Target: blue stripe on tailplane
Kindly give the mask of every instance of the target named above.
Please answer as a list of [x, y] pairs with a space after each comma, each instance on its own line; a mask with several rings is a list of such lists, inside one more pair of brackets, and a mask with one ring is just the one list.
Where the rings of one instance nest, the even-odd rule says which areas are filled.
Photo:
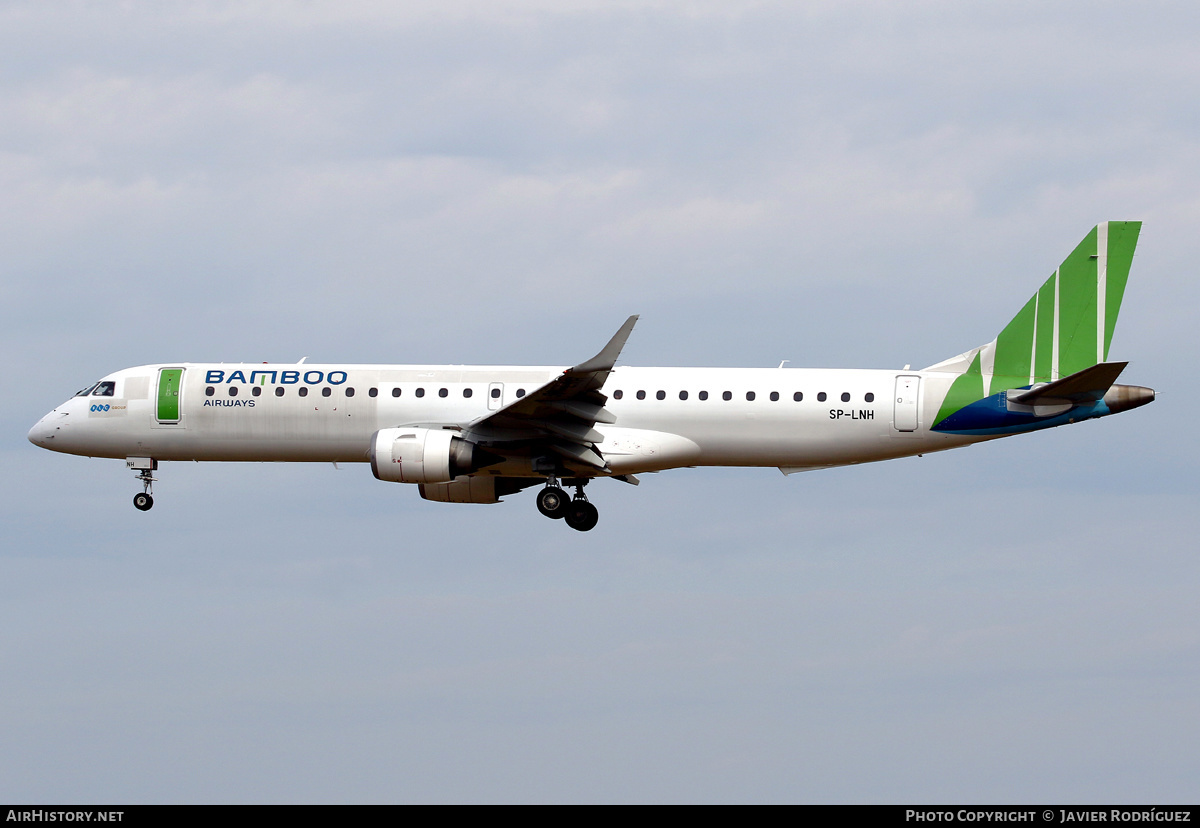
[[1006, 390], [977, 401], [958, 410], [935, 425], [931, 430], [942, 433], [981, 436], [997, 436], [1028, 432], [1107, 415], [1111, 413], [1103, 400], [1077, 405], [1062, 413], [1051, 416], [1038, 416], [1032, 413], [1013, 411], [1009, 409]]

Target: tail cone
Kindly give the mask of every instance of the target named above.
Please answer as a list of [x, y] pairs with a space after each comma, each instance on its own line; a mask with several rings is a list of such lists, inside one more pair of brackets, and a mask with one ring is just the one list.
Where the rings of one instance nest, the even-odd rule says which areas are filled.
[[1147, 404], [1154, 401], [1156, 394], [1154, 390], [1146, 387], [1113, 384], [1105, 394], [1103, 399], [1112, 414], [1118, 413]]

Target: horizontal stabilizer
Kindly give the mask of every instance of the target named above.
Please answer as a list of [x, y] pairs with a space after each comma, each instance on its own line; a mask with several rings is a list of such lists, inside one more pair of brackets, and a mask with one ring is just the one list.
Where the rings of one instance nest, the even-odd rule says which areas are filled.
[[1126, 362], [1100, 363], [1052, 382], [1019, 392], [1009, 391], [1009, 401], [1024, 405], [1043, 405], [1064, 402], [1079, 404], [1096, 402], [1102, 399], [1127, 365], [1127, 361]]

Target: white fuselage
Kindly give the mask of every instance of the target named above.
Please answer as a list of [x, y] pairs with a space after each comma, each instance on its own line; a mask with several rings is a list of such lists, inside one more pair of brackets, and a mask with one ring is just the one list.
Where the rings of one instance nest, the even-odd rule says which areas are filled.
[[[131, 368], [109, 375], [101, 396], [75, 396], [46, 415], [29, 434], [35, 444], [61, 452], [98, 457], [150, 457], [156, 460], [368, 462], [372, 436], [380, 429], [421, 424], [453, 425], [468, 439], [473, 424], [563, 374], [563, 367], [525, 366], [320, 365], [171, 363]], [[620, 367], [612, 370], [602, 390], [615, 423], [595, 425], [604, 438], [598, 445], [613, 475], [686, 466], [778, 466], [786, 471], [859, 463], [957, 447], [986, 438], [930, 432], [929, 424], [955, 375], [920, 371]], [[176, 410], [164, 408], [160, 383], [164, 371], [179, 370]], [[537, 476], [527, 463], [515, 458], [489, 470], [492, 475]]]

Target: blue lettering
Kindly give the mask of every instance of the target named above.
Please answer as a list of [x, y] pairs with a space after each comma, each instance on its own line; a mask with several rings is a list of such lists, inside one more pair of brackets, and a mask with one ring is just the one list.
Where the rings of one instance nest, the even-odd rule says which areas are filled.
[[295, 384], [299, 382], [300, 376], [299, 371], [282, 371], [280, 377], [280, 382], [283, 384]]
[[223, 370], [210, 369], [206, 375], [206, 383], [212, 384], [213, 383], [219, 383], [223, 382], [224, 372]]
[[251, 384], [255, 384], [257, 376], [262, 375], [263, 378], [261, 384], [266, 385], [266, 376], [270, 375], [270, 381], [273, 385], [276, 381], [277, 372], [275, 371], [256, 370], [251, 372], [250, 379]]
[[[317, 384], [321, 383], [324, 376], [323, 372], [319, 371], [309, 371], [304, 374], [304, 382], [308, 384]], [[310, 378], [314, 373], [317, 377], [315, 380]]]
[[232, 372], [226, 381], [227, 383], [231, 383], [235, 380], [244, 384], [246, 381], [244, 374], [241, 370], [237, 370]]
[[[326, 378], [330, 384], [337, 385], [344, 384], [347, 380], [347, 375], [345, 371], [331, 371]], [[340, 379], [334, 379], [335, 375], [340, 375]]]

